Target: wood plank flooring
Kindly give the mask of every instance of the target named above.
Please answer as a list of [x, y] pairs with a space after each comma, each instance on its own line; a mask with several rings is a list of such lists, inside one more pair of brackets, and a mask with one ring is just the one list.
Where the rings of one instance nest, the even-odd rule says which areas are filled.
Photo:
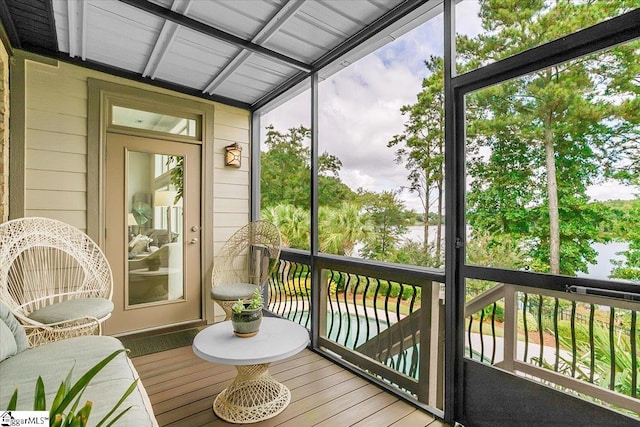
[[[274, 418], [250, 425], [261, 426], [292, 426], [296, 427], [319, 426], [341, 427], [346, 426], [401, 426], [414, 427], [423, 426], [438, 427], [446, 425], [433, 417], [309, 350], [305, 350], [297, 355], [270, 365], [269, 372], [279, 381], [284, 383], [291, 391], [292, 396], [290, 405]], [[233, 366], [221, 365], [205, 361], [195, 356], [190, 346], [138, 357], [132, 360], [149, 395], [159, 426], [225, 426], [234, 425], [217, 418], [212, 409], [212, 401], [235, 377], [236, 371]]]

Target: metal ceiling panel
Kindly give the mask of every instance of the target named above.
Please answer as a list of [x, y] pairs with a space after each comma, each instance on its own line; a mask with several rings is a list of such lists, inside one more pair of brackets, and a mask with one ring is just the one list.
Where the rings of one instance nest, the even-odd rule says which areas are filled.
[[243, 82], [247, 80], [247, 79], [234, 73], [233, 78], [225, 80], [223, 84], [218, 89], [216, 92], [219, 96], [233, 97], [233, 99], [243, 100], [245, 102], [252, 103], [254, 100], [259, 98], [264, 92], [255, 87], [245, 85]]
[[255, 35], [283, 5], [287, 1], [283, 0], [274, 1], [254, 0], [222, 0], [213, 2], [192, 1], [189, 9], [187, 15], [202, 22], [225, 31], [246, 40], [251, 40]]
[[149, 55], [154, 45], [163, 24], [161, 19], [144, 14], [119, 2], [114, 5], [109, 5], [107, 1], [100, 0], [86, 3], [86, 28], [90, 30], [86, 33], [86, 58], [99, 62], [113, 65], [117, 67], [140, 73], [144, 70]]
[[58, 3], [62, 3], [58, 0], [53, 0], [53, 8], [59, 51], [69, 53], [69, 37], [68, 22], [67, 7], [59, 7]]
[[268, 60], [258, 55], [253, 55], [245, 61], [227, 78], [216, 88], [216, 93], [221, 95], [224, 94], [238, 93], [245, 102], [253, 102], [258, 99], [265, 93], [285, 81], [291, 76], [299, 71]]
[[241, 50], [227, 43], [221, 42], [188, 29], [180, 28], [172, 42], [166, 51], [154, 77], [169, 81], [174, 81], [178, 83], [203, 90], [215, 74], [220, 71], [226, 62]]
[[256, 55], [254, 55], [242, 64], [228, 80], [235, 81], [235, 76], [242, 77], [246, 84], [257, 87], [264, 91], [282, 82], [298, 71], [291, 69], [286, 70], [282, 68], [278, 69], [278, 66]]
[[[216, 93], [221, 90], [225, 90], [225, 83], [230, 82], [237, 83], [234, 79], [236, 74], [245, 75], [250, 75], [251, 79], [245, 82], [250, 89], [254, 89], [259, 88], [264, 91], [287, 80], [289, 78], [299, 72], [297, 69], [267, 59], [259, 55], [254, 55], [243, 52], [240, 56], [238, 61], [234, 57], [233, 66], [226, 66], [224, 71], [216, 75], [216, 77], [208, 87], [207, 92], [212, 92]], [[254, 102], [260, 96], [247, 98], [243, 96], [243, 100]]]
[[369, 1], [360, 0], [352, 1], [345, 0], [340, 2], [330, 1], [306, 1], [296, 15], [283, 26], [277, 34], [264, 43], [266, 47], [305, 62], [312, 62], [360, 30], [369, 23], [388, 11]]

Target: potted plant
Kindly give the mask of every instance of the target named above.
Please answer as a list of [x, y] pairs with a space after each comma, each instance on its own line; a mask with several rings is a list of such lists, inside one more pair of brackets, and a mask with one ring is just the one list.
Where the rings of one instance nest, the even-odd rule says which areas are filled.
[[240, 299], [232, 305], [232, 313], [231, 320], [235, 335], [239, 337], [246, 338], [254, 336], [258, 333], [262, 318], [263, 300], [260, 288], [257, 288], [249, 301], [244, 301]]

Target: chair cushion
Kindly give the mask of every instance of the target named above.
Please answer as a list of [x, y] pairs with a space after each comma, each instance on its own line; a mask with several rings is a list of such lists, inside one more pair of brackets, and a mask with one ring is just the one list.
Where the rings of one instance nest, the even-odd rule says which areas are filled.
[[223, 284], [212, 287], [211, 292], [211, 298], [215, 300], [226, 301], [233, 301], [250, 297], [259, 286], [245, 283], [235, 283], [233, 284]]
[[110, 300], [102, 298], [83, 298], [79, 299], [74, 299], [52, 304], [39, 309], [32, 312], [28, 317], [33, 320], [45, 324], [61, 322], [83, 317], [91, 316], [100, 319], [106, 316], [112, 312], [114, 308], [113, 304]]
[[17, 348], [16, 352], [19, 353], [29, 348], [29, 344], [27, 336], [25, 331], [23, 327], [17, 320], [6, 305], [0, 302], [0, 319], [8, 328], [11, 332], [15, 340]]
[[0, 362], [16, 354], [17, 352], [17, 344], [12, 332], [10, 328], [6, 324], [3, 320], [0, 320]]

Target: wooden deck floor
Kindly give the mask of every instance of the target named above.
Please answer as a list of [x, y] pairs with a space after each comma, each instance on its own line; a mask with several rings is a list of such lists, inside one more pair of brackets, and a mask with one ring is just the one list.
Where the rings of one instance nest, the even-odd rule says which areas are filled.
[[[293, 426], [297, 427], [322, 426], [340, 427], [345, 426], [404, 426], [411, 427], [424, 426], [437, 427], [445, 425], [431, 416], [307, 349], [300, 353], [287, 359], [271, 364], [269, 371], [279, 381], [283, 382], [292, 392], [291, 402], [286, 409], [275, 417], [252, 425], [259, 426]], [[212, 410], [213, 399], [226, 387], [237, 373], [234, 367], [207, 362], [195, 356], [190, 346], [134, 358], [133, 362], [150, 397], [159, 426], [227, 426], [231, 424], [219, 419]]]

